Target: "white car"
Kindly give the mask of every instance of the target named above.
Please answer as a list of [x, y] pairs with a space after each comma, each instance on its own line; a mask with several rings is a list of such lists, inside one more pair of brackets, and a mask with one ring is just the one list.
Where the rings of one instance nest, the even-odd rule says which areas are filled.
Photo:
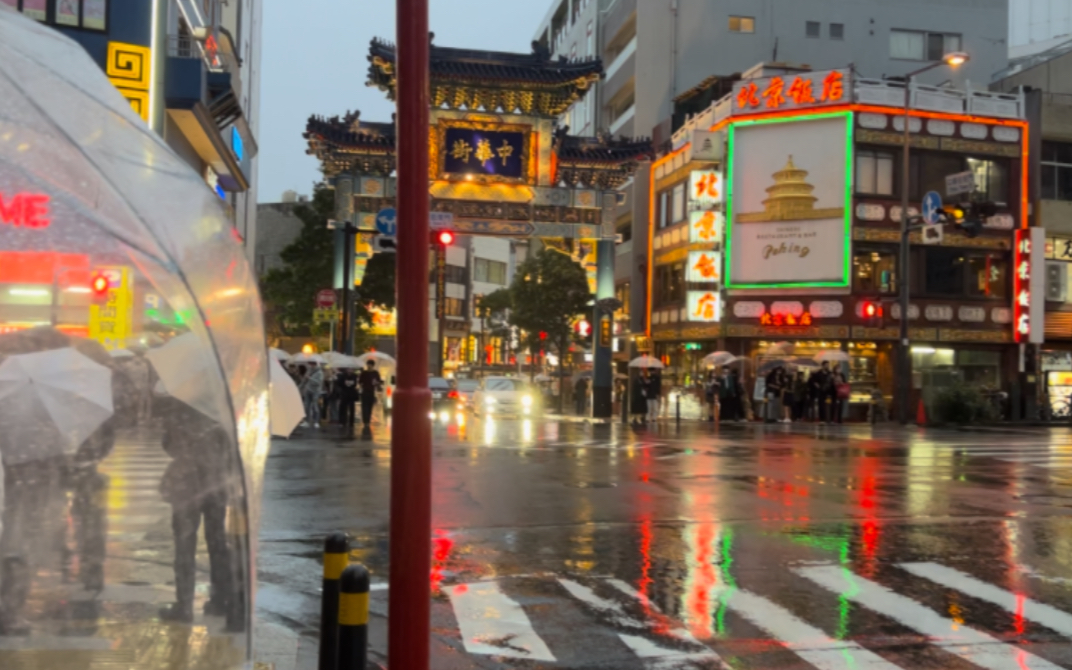
[[489, 416], [512, 415], [523, 417], [536, 416], [540, 413], [539, 394], [522, 379], [510, 377], [485, 377], [474, 394], [472, 404], [473, 412], [478, 414], [483, 413]]

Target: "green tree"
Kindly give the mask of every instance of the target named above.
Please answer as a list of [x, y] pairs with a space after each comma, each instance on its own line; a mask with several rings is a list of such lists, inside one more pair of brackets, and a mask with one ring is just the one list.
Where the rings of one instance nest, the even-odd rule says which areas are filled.
[[[539, 333], [546, 333], [547, 342], [555, 345], [559, 358], [559, 369], [560, 373], [569, 348], [574, 320], [590, 311], [589, 303], [593, 297], [589, 291], [585, 271], [573, 260], [560, 252], [545, 248], [519, 265], [510, 289], [511, 303], [510, 322], [528, 333], [530, 349], [535, 350], [541, 348]], [[562, 404], [562, 393], [558, 401]]]
[[[317, 184], [311, 202], [295, 206], [294, 215], [302, 221], [302, 228], [296, 239], [280, 253], [285, 266], [272, 270], [262, 279], [262, 292], [265, 302], [266, 322], [271, 335], [320, 335], [325, 325], [315, 326], [312, 321], [316, 292], [334, 285], [334, 233], [327, 228], [327, 222], [334, 214], [334, 191], [323, 184]], [[395, 254], [378, 254], [368, 262], [362, 286], [355, 288], [355, 325], [370, 324], [370, 316], [366, 304], [373, 303], [387, 309], [395, 308]]]

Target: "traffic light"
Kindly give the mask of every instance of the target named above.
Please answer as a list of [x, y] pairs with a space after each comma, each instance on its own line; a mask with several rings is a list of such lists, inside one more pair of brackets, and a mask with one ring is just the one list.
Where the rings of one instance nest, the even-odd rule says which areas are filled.
[[997, 214], [997, 206], [991, 201], [976, 201], [974, 202], [960, 203], [945, 209], [947, 221], [954, 224], [969, 238], [977, 237], [984, 227], [987, 220]]
[[880, 302], [870, 301], [865, 301], [862, 306], [861, 313], [867, 326], [873, 328], [883, 328], [883, 323], [884, 311], [883, 306]]
[[111, 287], [110, 281], [107, 276], [102, 273], [96, 273], [91, 276], [90, 286], [91, 294], [94, 300], [103, 300], [107, 298], [109, 290]]
[[455, 236], [453, 232], [448, 230], [440, 230], [438, 231], [433, 231], [432, 234], [433, 244], [443, 247], [447, 247], [452, 245], [455, 239]]

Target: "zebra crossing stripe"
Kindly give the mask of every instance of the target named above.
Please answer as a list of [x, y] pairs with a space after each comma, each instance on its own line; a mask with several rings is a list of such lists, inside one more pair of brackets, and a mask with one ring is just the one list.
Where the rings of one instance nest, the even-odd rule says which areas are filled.
[[980, 631], [964, 626], [960, 626], [931, 609], [874, 582], [858, 576], [836, 565], [794, 568], [794, 572], [818, 584], [831, 592], [838, 593], [862, 606], [892, 619], [928, 637], [934, 645], [975, 665], [992, 670], [1007, 670], [1014, 668], [1037, 670], [1061, 670], [1059, 666], [1017, 647], [1005, 643]]
[[[730, 609], [738, 613], [760, 628], [765, 630], [794, 653], [819, 670], [900, 670], [900, 668], [882, 657], [852, 641], [832, 639], [821, 630], [808, 624], [784, 608], [758, 595], [740, 589], [731, 591], [727, 603]], [[716, 588], [712, 595], [716, 595], [724, 589]]]
[[448, 591], [466, 650], [472, 654], [489, 655], [552, 662], [556, 659], [544, 642], [534, 630], [531, 622], [520, 604], [503, 593], [497, 580], [453, 586]]
[[902, 563], [898, 566], [914, 575], [930, 580], [940, 585], [949, 587], [973, 597], [992, 603], [1008, 611], [1040, 624], [1067, 637], [1072, 637], [1072, 616], [1053, 607], [999, 588], [975, 578], [961, 571], [938, 564], [927, 562]]

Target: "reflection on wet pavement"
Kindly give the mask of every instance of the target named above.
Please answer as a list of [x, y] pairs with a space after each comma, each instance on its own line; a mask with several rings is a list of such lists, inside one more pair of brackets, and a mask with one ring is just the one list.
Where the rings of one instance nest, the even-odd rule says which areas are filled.
[[[432, 617], [434, 668], [869, 668], [1072, 668], [1072, 524], [1066, 512], [1072, 501], [1065, 464], [1072, 465], [1069, 432], [1060, 430], [967, 433], [860, 427], [663, 425], [640, 433], [614, 426], [518, 421], [470, 421], [437, 422], [435, 447]], [[352, 556], [373, 572], [373, 651], [381, 655], [387, 584], [387, 513], [390, 449], [382, 426], [370, 443], [341, 440], [328, 431], [275, 444], [268, 463], [261, 551], [259, 615], [300, 635], [315, 636], [319, 541], [323, 533], [341, 528], [353, 537]], [[307, 637], [295, 667], [310, 668]]]
[[7, 481], [4, 531], [31, 547], [25, 567], [5, 553], [4, 597], [23, 583], [25, 592], [21, 615], [28, 633], [0, 636], [0, 668], [47, 670], [133, 668], [214, 670], [241, 666], [245, 659], [245, 636], [226, 633], [224, 619], [199, 614], [207, 597], [208, 559], [202, 538], [197, 561], [200, 584], [194, 625], [163, 622], [157, 617], [160, 606], [175, 601], [171, 507], [160, 495], [161, 478], [171, 460], [161, 448], [161, 431], [146, 428], [120, 432], [113, 452], [94, 468], [87, 468], [47, 482], [39, 476]]

